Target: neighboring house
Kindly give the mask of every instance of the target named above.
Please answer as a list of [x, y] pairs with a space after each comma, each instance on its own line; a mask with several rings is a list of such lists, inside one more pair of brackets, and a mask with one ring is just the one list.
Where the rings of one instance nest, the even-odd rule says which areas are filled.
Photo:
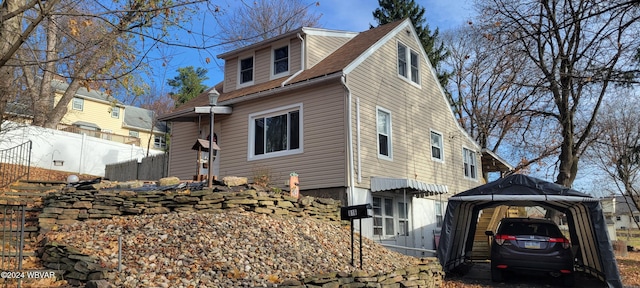
[[[165, 136], [166, 132], [166, 123], [155, 120], [153, 111], [123, 104], [113, 97], [98, 90], [90, 90], [81, 86], [67, 108], [67, 112], [60, 122], [59, 129], [70, 132], [85, 134], [90, 136], [118, 142], [158, 150], [165, 150], [166, 146]], [[61, 80], [54, 80], [55, 96], [54, 100], [56, 105], [69, 85]]]
[[634, 205], [632, 200], [627, 196], [615, 196], [615, 227], [617, 230], [638, 229], [638, 227], [636, 223], [640, 223], [640, 212]]
[[[417, 248], [434, 249], [434, 240], [443, 219], [448, 197], [484, 183], [483, 176], [488, 171], [508, 171], [511, 167], [492, 153], [481, 149], [458, 124], [410, 21], [405, 19], [359, 33], [312, 28], [304, 28], [218, 56], [225, 61], [224, 81], [160, 119], [170, 122], [171, 136], [169, 174], [184, 179], [194, 179], [197, 167], [197, 153], [192, 150], [197, 139], [205, 139], [210, 135], [208, 93], [220, 93], [218, 106], [213, 107], [215, 139], [220, 149], [214, 162], [214, 176], [270, 177], [273, 185], [284, 187], [292, 171], [298, 174], [301, 194], [337, 198], [345, 205], [373, 204], [373, 218], [363, 220], [360, 230], [365, 236], [386, 244]], [[401, 249], [410, 255], [422, 253]]]

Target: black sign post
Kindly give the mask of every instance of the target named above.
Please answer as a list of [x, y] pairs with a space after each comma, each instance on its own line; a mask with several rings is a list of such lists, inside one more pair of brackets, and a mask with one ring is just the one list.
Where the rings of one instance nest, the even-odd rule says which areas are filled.
[[350, 220], [351, 230], [351, 264], [355, 267], [354, 258], [354, 235], [355, 231], [354, 226], [354, 219], [359, 219], [360, 230], [360, 269], [362, 269], [362, 222], [362, 218], [370, 218], [373, 216], [368, 211], [373, 208], [371, 204], [363, 204], [361, 205], [349, 206], [341, 208], [341, 220]]

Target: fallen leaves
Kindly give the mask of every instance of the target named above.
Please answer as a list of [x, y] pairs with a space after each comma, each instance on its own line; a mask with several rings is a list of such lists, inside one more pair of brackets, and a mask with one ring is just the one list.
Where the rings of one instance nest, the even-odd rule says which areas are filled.
[[624, 257], [618, 257], [617, 262], [623, 283], [627, 287], [640, 287], [640, 252], [630, 252]]

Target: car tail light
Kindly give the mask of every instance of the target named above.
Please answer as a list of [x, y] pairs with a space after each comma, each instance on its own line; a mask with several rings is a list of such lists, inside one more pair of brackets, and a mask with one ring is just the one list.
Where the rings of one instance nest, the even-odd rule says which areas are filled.
[[516, 240], [516, 237], [511, 235], [508, 235], [498, 234], [493, 237], [498, 245], [503, 245], [504, 241], [507, 240]]
[[563, 238], [549, 238], [549, 242], [554, 243], [562, 243], [562, 247], [565, 249], [568, 249], [570, 246], [570, 242], [567, 238], [561, 237]]

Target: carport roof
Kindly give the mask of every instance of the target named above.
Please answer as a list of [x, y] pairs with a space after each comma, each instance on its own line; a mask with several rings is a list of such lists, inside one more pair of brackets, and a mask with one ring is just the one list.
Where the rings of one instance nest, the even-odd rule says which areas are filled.
[[622, 287], [622, 284], [611, 244], [607, 232], [606, 224], [599, 200], [588, 195], [560, 185], [520, 174], [514, 174], [460, 193], [455, 195], [449, 199], [442, 228], [442, 233], [437, 252], [441, 264], [446, 273], [462, 266], [472, 250], [479, 212], [482, 209], [501, 205], [518, 206], [545, 206], [561, 211], [567, 215], [570, 236], [572, 244], [576, 250], [580, 265], [586, 272], [602, 280], [610, 287]]

